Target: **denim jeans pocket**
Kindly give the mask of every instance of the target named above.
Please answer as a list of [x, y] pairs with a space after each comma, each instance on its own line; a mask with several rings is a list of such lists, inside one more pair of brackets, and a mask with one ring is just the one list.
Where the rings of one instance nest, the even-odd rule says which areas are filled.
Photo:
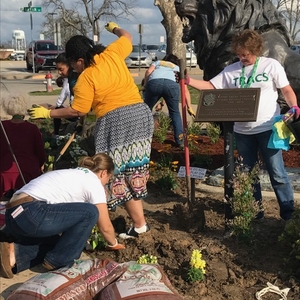
[[[38, 223], [32, 215], [30, 208], [26, 207], [24, 208], [23, 206], [23, 211], [14, 218], [13, 219], [12, 213], [13, 215], [14, 210], [11, 210], [10, 216], [9, 220], [8, 225], [13, 234], [24, 236], [31, 236], [37, 232], [38, 227]], [[20, 207], [16, 208], [17, 209]]]

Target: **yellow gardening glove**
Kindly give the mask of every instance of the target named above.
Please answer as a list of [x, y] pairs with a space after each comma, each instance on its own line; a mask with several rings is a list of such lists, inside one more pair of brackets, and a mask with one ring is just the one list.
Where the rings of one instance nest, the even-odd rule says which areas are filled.
[[44, 107], [37, 105], [33, 105], [35, 106], [29, 109], [28, 108], [28, 112], [31, 118], [34, 119], [38, 119], [51, 118], [50, 115], [50, 111], [52, 110], [49, 110]]
[[113, 22], [109, 22], [105, 25], [105, 29], [110, 32], [113, 33], [113, 30], [116, 28], [120, 28], [119, 25]]
[[196, 117], [195, 113], [192, 108], [189, 107], [187, 110], [190, 116], [194, 118]]

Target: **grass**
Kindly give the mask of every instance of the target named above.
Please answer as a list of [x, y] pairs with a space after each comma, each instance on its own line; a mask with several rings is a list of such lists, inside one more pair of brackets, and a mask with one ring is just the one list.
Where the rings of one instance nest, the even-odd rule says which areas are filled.
[[35, 91], [29, 92], [29, 95], [34, 96], [46, 96], [59, 95], [61, 93], [61, 89], [53, 89], [53, 91], [52, 92], [42, 91]]
[[[29, 92], [29, 95], [34, 96], [44, 96], [59, 95], [61, 91], [61, 89], [53, 89], [53, 91], [52, 92], [42, 91], [37, 91]], [[190, 87], [187, 88], [189, 89], [191, 96], [191, 100], [192, 104], [196, 104], [197, 106], [199, 99], [199, 92], [197, 89]], [[140, 90], [141, 86], [140, 83], [139, 85], [138, 83], [137, 85]]]

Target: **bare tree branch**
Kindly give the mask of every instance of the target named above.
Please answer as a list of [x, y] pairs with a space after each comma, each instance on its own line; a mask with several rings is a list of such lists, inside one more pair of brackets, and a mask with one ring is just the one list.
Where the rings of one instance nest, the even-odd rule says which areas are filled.
[[70, 36], [70, 32], [72, 35], [80, 33], [87, 36], [90, 35], [95, 35], [99, 37], [100, 33], [100, 20], [105, 22], [106, 21], [125, 19], [129, 19], [129, 16], [133, 16], [132, 9], [134, 8], [136, 0], [79, 0], [73, 3], [68, 7], [64, 4], [63, 0], [43, 0], [43, 6], [46, 10], [45, 16], [46, 20], [43, 24], [44, 28], [45, 28], [44, 33], [48, 35], [54, 32], [53, 27], [53, 15], [50, 19], [48, 13], [56, 12], [55, 19], [61, 23], [61, 27], [64, 32], [64, 37], [62, 38], [65, 42]]
[[[286, 20], [288, 29], [291, 36], [291, 39], [295, 42], [297, 42], [297, 36], [300, 32], [300, 0], [274, 0], [272, 1], [276, 7], [282, 14]], [[300, 41], [300, 39], [298, 36], [298, 41]]]

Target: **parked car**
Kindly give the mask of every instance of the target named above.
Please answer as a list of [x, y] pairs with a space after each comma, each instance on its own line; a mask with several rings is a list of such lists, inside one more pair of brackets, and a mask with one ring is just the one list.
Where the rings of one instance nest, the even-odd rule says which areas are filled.
[[[187, 67], [191, 66], [192, 67], [196, 67], [197, 65], [197, 58], [193, 50], [187, 46], [186, 47], [186, 65]], [[163, 46], [162, 44], [156, 53], [155, 61], [156, 60], [161, 60], [165, 57], [166, 53], [166, 45], [164, 44]]]
[[294, 51], [295, 51], [300, 54], [300, 45], [292, 45], [290, 48]]
[[156, 56], [156, 52], [157, 52], [160, 46], [160, 45], [153, 44], [151, 45], [143, 45], [143, 47], [144, 51], [148, 53], [152, 56], [152, 60], [154, 61]]
[[27, 70], [32, 70], [33, 66], [33, 60], [34, 64], [35, 72], [37, 73], [41, 70], [47, 70], [56, 68], [56, 64], [55, 62], [56, 58], [60, 53], [64, 52], [61, 46], [56, 46], [52, 40], [40, 40], [36, 41], [32, 41], [29, 46], [26, 52], [26, 64]]
[[17, 53], [15, 56], [15, 60], [17, 61], [21, 61], [25, 60], [25, 53]]
[[152, 58], [150, 54], [146, 52], [142, 51], [141, 47], [138, 45], [133, 45], [133, 50], [129, 56], [125, 59], [125, 64], [126, 62], [127, 67], [140, 67], [138, 66], [149, 67], [152, 63]]
[[9, 59], [17, 61], [25, 60], [25, 51], [17, 51], [13, 52], [11, 55], [10, 53]]

